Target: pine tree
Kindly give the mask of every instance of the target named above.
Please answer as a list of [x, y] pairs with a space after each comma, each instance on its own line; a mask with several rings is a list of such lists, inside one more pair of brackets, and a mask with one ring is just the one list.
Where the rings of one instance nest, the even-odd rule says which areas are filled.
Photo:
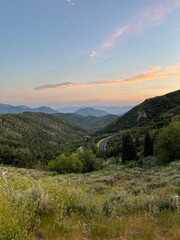
[[125, 163], [131, 160], [134, 160], [136, 155], [135, 150], [135, 145], [132, 137], [130, 133], [128, 132], [124, 134], [122, 138], [122, 163]]
[[150, 137], [149, 132], [146, 132], [144, 140], [144, 157], [146, 157], [153, 154], [153, 146], [152, 139]]

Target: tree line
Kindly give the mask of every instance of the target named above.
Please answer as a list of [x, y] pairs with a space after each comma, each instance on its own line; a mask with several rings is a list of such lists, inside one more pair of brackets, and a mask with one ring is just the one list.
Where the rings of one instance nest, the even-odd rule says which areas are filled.
[[[151, 155], [155, 154], [159, 163], [161, 164], [168, 163], [180, 159], [180, 122], [176, 121], [170, 124], [166, 127], [162, 128], [156, 138], [157, 139], [153, 139], [150, 135], [147, 131], [144, 137], [143, 150], [143, 157], [151, 156]], [[130, 161], [133, 161], [137, 159], [137, 150], [138, 146], [137, 142], [133, 139], [132, 135], [129, 131], [122, 135], [122, 146], [121, 153], [122, 163], [126, 163]]]

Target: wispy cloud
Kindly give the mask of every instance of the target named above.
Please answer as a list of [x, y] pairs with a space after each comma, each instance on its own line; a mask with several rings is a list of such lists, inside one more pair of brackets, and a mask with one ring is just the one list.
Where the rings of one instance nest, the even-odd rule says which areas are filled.
[[[115, 31], [102, 42], [97, 48], [98, 49], [92, 50], [96, 52], [96, 56], [100, 54], [106, 50], [111, 49], [118, 46], [120, 41], [126, 36], [132, 37], [134, 35], [148, 30], [152, 28], [156, 27], [162, 23], [169, 14], [179, 7], [180, 7], [180, 0], [157, 0], [154, 4], [145, 9], [141, 12], [137, 14], [134, 18], [129, 20], [127, 23], [122, 26], [118, 27]], [[94, 57], [94, 54], [90, 54], [91, 57]]]
[[159, 0], [161, 1], [157, 1], [157, 3], [151, 6], [143, 11], [134, 19], [132, 24], [131, 24], [135, 30], [140, 31], [144, 31], [155, 27], [162, 23], [169, 14], [179, 7], [180, 7], [180, 1], [178, 0]]
[[88, 86], [106, 86], [106, 85], [110, 86], [114, 86], [122, 84], [139, 82], [149, 80], [155, 80], [153, 79], [161, 80], [165, 80], [169, 78], [172, 80], [173, 79], [179, 79], [180, 81], [180, 65], [177, 65], [173, 66], [169, 66], [165, 68], [162, 68], [158, 66], [152, 67], [147, 69], [142, 73], [129, 77], [129, 78], [114, 80], [94, 81], [85, 83], [81, 83], [65, 82], [57, 84], [52, 84], [40, 86], [36, 87], [35, 90], [51, 90], [55, 89], [74, 88], [78, 88]]
[[128, 26], [124, 26], [119, 28], [107, 39], [102, 43], [101, 48], [102, 49], [107, 50], [105, 49], [110, 49], [114, 47], [115, 47], [116, 44], [118, 39], [127, 33], [129, 26], [127, 25]]
[[155, 72], [159, 70], [160, 70], [161, 67], [159, 66], [153, 66], [155, 67], [151, 67], [146, 70], [148, 73]]

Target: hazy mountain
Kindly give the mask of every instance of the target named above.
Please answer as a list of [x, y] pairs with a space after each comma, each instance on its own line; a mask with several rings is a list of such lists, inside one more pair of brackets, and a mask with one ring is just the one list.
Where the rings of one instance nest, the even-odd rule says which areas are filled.
[[53, 115], [68, 122], [73, 125], [79, 126], [84, 128], [89, 129], [94, 131], [104, 127], [112, 122], [116, 119], [118, 118], [118, 116], [110, 114], [101, 117], [89, 116], [83, 116], [73, 113], [58, 113]]
[[31, 112], [38, 112], [50, 114], [58, 113], [59, 112], [53, 109], [45, 106], [41, 106], [43, 107], [39, 107], [37, 108], [31, 109]]
[[101, 130], [98, 132], [103, 133], [111, 133], [116, 132], [120, 130], [127, 129], [136, 126], [141, 126], [149, 124], [153, 124], [155, 125], [162, 124], [174, 115], [180, 114], [180, 90], [175, 91], [162, 96], [158, 96], [153, 98], [147, 99], [142, 103], [132, 109], [116, 120], [112, 123]]
[[82, 116], [92, 116], [99, 117], [103, 116], [108, 115], [108, 113], [102, 110], [98, 110], [93, 108], [82, 108], [78, 110], [74, 113]]
[[[122, 115], [134, 107], [132, 106], [119, 106], [121, 107], [115, 106], [90, 106], [90, 108], [97, 109], [98, 110], [102, 110], [109, 114], [120, 115]], [[57, 111], [63, 113], [74, 113], [78, 110], [84, 108], [82, 109], [86, 108], [89, 108], [88, 106], [85, 106], [81, 107], [66, 107], [58, 108]]]
[[0, 104], [0, 114], [8, 114], [8, 113], [12, 114], [16, 114], [26, 112], [40, 112], [50, 114], [57, 113], [59, 112], [51, 108], [44, 106], [36, 108], [32, 108], [25, 106], [15, 106], [7, 104]]
[[39, 160], [45, 162], [54, 158], [56, 154], [57, 154], [65, 150], [68, 146], [68, 150], [72, 149], [74, 144], [78, 144], [87, 133], [79, 128], [74, 127], [67, 123], [59, 119], [52, 115], [41, 113], [22, 113], [20, 114], [8, 114], [0, 115], [0, 162], [22, 166], [35, 164]]
[[98, 110], [102, 110], [110, 114], [116, 115], [120, 115], [118, 116], [122, 115], [133, 108], [135, 106], [120, 106], [122, 107], [114, 106], [92, 106], [92, 108], [94, 108]]
[[58, 112], [63, 113], [73, 113], [81, 108], [82, 107], [76, 107], [70, 106], [68, 107], [62, 107], [57, 109]]
[[[26, 106], [22, 105], [18, 106], [15, 106], [7, 104], [1, 104], [0, 102], [0, 114], [5, 114], [10, 113], [15, 114], [25, 112], [40, 112], [50, 114], [62, 112], [63, 113], [74, 113], [78, 111], [79, 110], [83, 109], [83, 112], [85, 111], [84, 109], [91, 109], [103, 111], [99, 115], [98, 112], [89, 112], [92, 113], [92, 116], [102, 116], [109, 114], [117, 115], [121, 115], [128, 111], [132, 108], [132, 106], [114, 107], [99, 106], [87, 107], [68, 107], [60, 108], [57, 110], [53, 109], [49, 107], [43, 106], [35, 108], [33, 108]], [[80, 115], [87, 116], [87, 112], [81, 114], [81, 110], [80, 112]]]
[[26, 111], [30, 111], [32, 109], [26, 106], [14, 106], [7, 104], [1, 104], [0, 102], [0, 114], [13, 113], [21, 113]]

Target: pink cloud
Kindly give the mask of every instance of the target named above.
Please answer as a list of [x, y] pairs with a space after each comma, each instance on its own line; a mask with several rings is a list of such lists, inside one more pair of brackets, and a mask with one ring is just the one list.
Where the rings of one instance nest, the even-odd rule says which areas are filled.
[[149, 73], [158, 71], [161, 67], [159, 66], [153, 66], [155, 67], [151, 67], [147, 69], [148, 74]]
[[89, 86], [114, 86], [122, 84], [138, 82], [144, 81], [157, 79], [158, 80], [164, 80], [171, 77], [171, 78], [176, 79], [180, 79], [180, 65], [176, 65], [174, 66], [169, 66], [165, 68], [161, 68], [158, 66], [152, 67], [147, 69], [142, 73], [129, 77], [129, 78], [114, 80], [95, 81], [84, 83], [80, 83], [66, 82], [58, 84], [52, 84], [40, 86], [36, 87], [35, 90], [51, 90], [56, 89], [73, 88], [77, 88]]
[[43, 90], [47, 90], [45, 89], [50, 90], [57, 89], [72, 88], [78, 88], [82, 86], [82, 84], [75, 83], [69, 82], [62, 82], [64, 83], [55, 84], [51, 84], [39, 86], [35, 88], [34, 89], [38, 91]]

